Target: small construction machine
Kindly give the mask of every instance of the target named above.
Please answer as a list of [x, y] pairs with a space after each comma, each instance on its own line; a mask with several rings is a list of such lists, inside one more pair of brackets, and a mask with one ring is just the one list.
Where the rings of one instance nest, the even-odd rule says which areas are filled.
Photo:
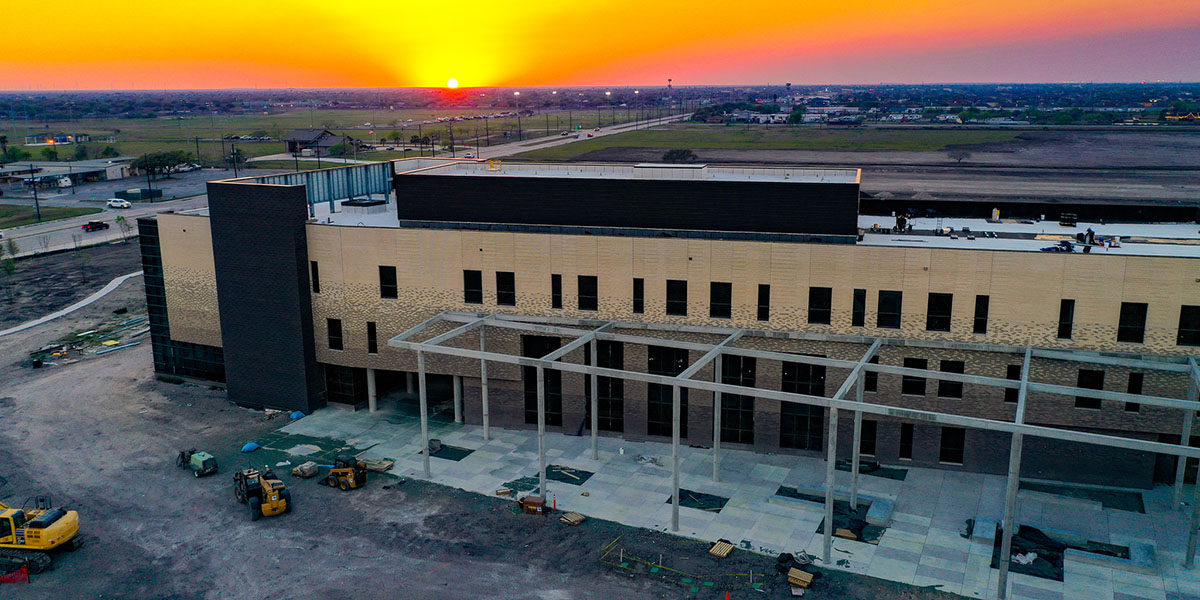
[[261, 472], [256, 469], [249, 468], [234, 473], [234, 492], [238, 502], [249, 505], [251, 520], [257, 520], [262, 516], [273, 516], [283, 513], [291, 512], [292, 508], [290, 493], [286, 488], [285, 484], [276, 477], [274, 473], [269, 470]]
[[358, 460], [356, 456], [346, 454], [337, 457], [329, 474], [323, 481], [331, 487], [339, 487], [343, 490], [357, 489], [367, 483], [367, 468], [365, 463]]
[[176, 459], [176, 466], [180, 468], [186, 468], [191, 470], [194, 476], [198, 478], [219, 472], [216, 458], [212, 455], [206, 452], [193, 449], [180, 451]]
[[0, 572], [12, 568], [28, 567], [31, 573], [39, 573], [51, 565], [50, 552], [58, 549], [73, 550], [78, 545], [79, 517], [78, 512], [53, 507], [50, 496], [37, 496], [30, 499], [34, 504], [33, 508], [12, 508], [0, 502]]

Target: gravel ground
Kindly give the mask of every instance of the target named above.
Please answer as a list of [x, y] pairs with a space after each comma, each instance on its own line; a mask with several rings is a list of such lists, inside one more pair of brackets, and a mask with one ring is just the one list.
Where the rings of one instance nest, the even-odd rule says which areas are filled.
[[[662, 554], [667, 565], [704, 570], [707, 548], [693, 541], [592, 519], [572, 529], [554, 519], [515, 514], [511, 502], [417, 481], [395, 485], [396, 480], [377, 476], [361, 490], [345, 492], [283, 475], [295, 499], [294, 513], [253, 522], [232, 496], [229, 478], [233, 465], [255, 456], [238, 454], [241, 444], [284, 424], [278, 419], [229, 404], [221, 391], [195, 385], [174, 385], [154, 379], [149, 344], [34, 370], [27, 365], [28, 350], [111, 318], [113, 310], [128, 308], [130, 317], [144, 313], [141, 280], [135, 278], [98, 302], [61, 319], [0, 340], [0, 501], [18, 505], [34, 493], [51, 493], [56, 504], [80, 511], [85, 545], [75, 552], [56, 554], [54, 566], [27, 585], [0, 588], [0, 596], [36, 599], [87, 598], [222, 599], [455, 598], [571, 599], [724, 598], [719, 589], [694, 594], [679, 582], [605, 565], [600, 550], [616, 538], [643, 555]], [[831, 571], [818, 581], [809, 598], [950, 598], [944, 593]], [[174, 453], [187, 446], [212, 450], [223, 463], [220, 474], [198, 480], [173, 466]], [[773, 573], [773, 558], [736, 551], [725, 565], [735, 572]], [[734, 588], [733, 598], [790, 598], [780, 575], [770, 574], [763, 593]]]

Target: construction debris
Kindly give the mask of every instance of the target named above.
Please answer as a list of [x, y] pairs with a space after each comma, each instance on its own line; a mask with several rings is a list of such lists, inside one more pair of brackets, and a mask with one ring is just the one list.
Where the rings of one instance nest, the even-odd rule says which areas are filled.
[[523, 498], [520, 502], [524, 513], [529, 514], [535, 514], [542, 515], [546, 514], [546, 509], [545, 505], [546, 501], [545, 497], [530, 495]]
[[498, 496], [510, 496], [514, 493], [512, 489], [502, 487], [496, 490], [495, 494]]
[[840, 538], [852, 540], [857, 540], [858, 536], [854, 534], [854, 532], [848, 529], [843, 528], [834, 529], [836, 530], [833, 535]]
[[585, 516], [576, 512], [566, 512], [560, 516], [560, 521], [565, 524], [572, 526], [577, 526], [586, 520]]
[[303, 478], [309, 478], [315, 475], [318, 470], [318, 464], [312, 461], [308, 461], [297, 466], [292, 469], [292, 475]]
[[813, 574], [794, 567], [788, 570], [787, 576], [789, 584], [806, 589], [811, 586], [814, 578]]
[[391, 459], [359, 459], [363, 463], [368, 471], [381, 472], [385, 472], [392, 469], [394, 467], [395, 461]]
[[645, 455], [639, 455], [636, 460], [640, 464], [650, 464], [661, 467], [663, 466], [661, 460], [657, 457]]
[[722, 558], [728, 557], [734, 548], [733, 544], [728, 540], [724, 539], [720, 539], [710, 547], [709, 554]]

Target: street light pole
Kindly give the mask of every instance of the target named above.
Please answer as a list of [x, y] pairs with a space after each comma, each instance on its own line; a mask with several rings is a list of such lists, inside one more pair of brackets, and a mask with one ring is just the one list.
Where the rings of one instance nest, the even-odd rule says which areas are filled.
[[519, 100], [520, 100], [520, 91], [514, 91], [514, 95], [516, 98], [516, 102], [518, 125], [518, 141], [523, 140], [522, 134], [521, 121], [521, 112]]
[[40, 205], [39, 198], [37, 192], [37, 181], [34, 175], [34, 168], [32, 164], [30, 164], [30, 181], [32, 185], [34, 197], [36, 217], [38, 222], [41, 222]]

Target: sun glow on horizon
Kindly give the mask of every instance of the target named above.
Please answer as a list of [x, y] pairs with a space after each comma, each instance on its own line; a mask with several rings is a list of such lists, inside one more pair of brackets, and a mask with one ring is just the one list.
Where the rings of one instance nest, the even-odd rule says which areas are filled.
[[449, 78], [446, 83], [446, 87], [451, 89], [455, 89], [459, 87], [459, 81], [455, 78]]

